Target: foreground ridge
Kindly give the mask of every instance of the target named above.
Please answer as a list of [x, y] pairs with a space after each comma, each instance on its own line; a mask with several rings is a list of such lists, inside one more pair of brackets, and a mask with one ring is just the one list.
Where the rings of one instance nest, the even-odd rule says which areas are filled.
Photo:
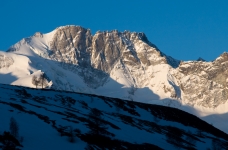
[[[159, 149], [174, 149], [178, 148], [189, 149], [200, 149], [213, 148], [228, 149], [228, 135], [209, 124], [190, 114], [177, 109], [163, 106], [147, 104], [135, 102], [95, 95], [62, 91], [34, 89], [16, 86], [0, 85], [0, 89], [2, 92], [0, 99], [0, 114], [7, 114], [1, 118], [3, 122], [0, 130], [3, 131], [9, 129], [7, 128], [10, 117], [14, 117], [19, 125], [19, 134], [24, 140], [20, 143], [24, 149], [60, 149], [67, 147], [70, 149], [76, 147], [80, 149], [90, 148], [95, 149]], [[2, 147], [6, 146], [2, 142]]]

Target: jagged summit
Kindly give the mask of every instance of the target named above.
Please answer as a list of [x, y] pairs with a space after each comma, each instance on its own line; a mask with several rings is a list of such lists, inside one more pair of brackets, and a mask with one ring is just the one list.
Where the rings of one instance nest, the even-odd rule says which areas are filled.
[[39, 32], [37, 32], [32, 36], [37, 37], [43, 38], [41, 37], [43, 37], [43, 33]]
[[60, 26], [55, 29], [56, 30], [68, 28], [72, 27], [81, 28], [87, 29], [83, 27], [78, 25], [66, 25], [64, 26]]
[[[38, 51], [34, 50], [35, 45], [39, 39], [40, 43], [46, 47], [43, 48], [50, 52], [41, 51], [40, 55], [48, 55], [51, 53], [50, 57], [58, 61], [62, 60], [67, 63], [79, 64], [89, 66], [94, 66], [99, 69], [109, 73], [114, 64], [120, 60], [125, 61], [124, 58], [130, 56], [131, 59], [127, 58], [129, 63], [133, 64], [134, 63], [144, 65], [150, 65], [153, 63], [167, 63], [172, 66], [176, 68], [179, 64], [180, 61], [176, 60], [169, 56], [167, 56], [163, 53], [153, 44], [149, 41], [144, 33], [129, 32], [131, 31], [118, 32], [117, 30], [99, 32], [96, 32], [94, 36], [91, 34], [90, 29], [87, 29], [80, 26], [69, 25], [67, 26], [63, 26], [56, 28], [53, 32], [47, 34], [43, 34], [39, 32], [35, 33], [32, 37], [22, 39], [21, 41], [14, 45], [10, 47], [8, 51], [18, 51], [23, 44], [28, 45], [27, 51], [33, 50], [35, 53], [39, 53]], [[156, 58], [157, 60], [147, 59], [151, 55], [157, 55]], [[157, 62], [158, 58], [161, 60]], [[102, 64], [100, 63], [97, 62], [102, 62]]]
[[221, 63], [228, 61], [228, 53], [227, 52], [223, 52], [219, 57], [214, 60], [214, 62]]

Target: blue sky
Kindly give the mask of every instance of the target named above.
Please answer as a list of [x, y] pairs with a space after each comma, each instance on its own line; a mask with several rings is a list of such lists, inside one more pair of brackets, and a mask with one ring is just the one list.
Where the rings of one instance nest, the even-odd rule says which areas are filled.
[[91, 29], [94, 34], [98, 30], [102, 31], [116, 29], [120, 31], [128, 30], [145, 33], [151, 42], [158, 46], [159, 49], [168, 55], [181, 60], [196, 60], [199, 56], [209, 61], [213, 60], [225, 51], [228, 51], [228, 0], [174, 0], [144, 0], [140, 1], [132, 0], [63, 0], [65, 1], [56, 0], [0, 0], [0, 49], [5, 50], [12, 45], [24, 37], [27, 37], [32, 35], [38, 31], [45, 33], [54, 30], [56, 27], [64, 25], [78, 25]]

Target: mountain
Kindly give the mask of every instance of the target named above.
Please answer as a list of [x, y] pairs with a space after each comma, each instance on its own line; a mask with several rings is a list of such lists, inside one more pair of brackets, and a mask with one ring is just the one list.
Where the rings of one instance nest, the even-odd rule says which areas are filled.
[[[175, 108], [142, 103], [95, 95], [61, 91], [26, 88], [26, 87], [6, 85], [0, 84], [0, 89], [1, 93], [0, 100], [0, 117], [1, 121], [0, 130], [0, 149], [7, 146], [12, 148], [16, 146], [19, 149], [28, 150], [53, 149], [57, 150], [68, 149], [158, 149], [211, 149], [228, 149], [228, 135], [209, 124], [190, 114]], [[16, 139], [8, 134], [11, 117], [19, 128]]]
[[[120, 32], [116, 30], [110, 31], [99, 31], [92, 35], [90, 30], [79, 26], [64, 26], [56, 29], [49, 33], [45, 34], [38, 32], [31, 37], [25, 38], [9, 48], [8, 52], [0, 52], [0, 83], [24, 86], [35, 88], [36, 87], [32, 82], [34, 76], [39, 76], [44, 73], [47, 81], [46, 88], [61, 90], [94, 94], [110, 97], [153, 104], [163, 105], [177, 108], [196, 115], [216, 127], [228, 133], [227, 123], [228, 115], [227, 111], [228, 105], [227, 101], [228, 97], [228, 92], [227, 85], [228, 80], [227, 67], [228, 54], [224, 53], [212, 62], [200, 61], [180, 61], [166, 55], [162, 52], [153, 44], [149, 41], [144, 33], [129, 32], [129, 31]], [[42, 88], [39, 84], [37, 88]]]

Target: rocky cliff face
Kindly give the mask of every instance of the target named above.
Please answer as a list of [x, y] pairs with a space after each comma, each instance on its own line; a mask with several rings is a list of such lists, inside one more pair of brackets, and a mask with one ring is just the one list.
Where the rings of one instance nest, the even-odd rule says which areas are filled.
[[[141, 72], [143, 69], [143, 74], [145, 74], [145, 70], [149, 68], [147, 67], [163, 64], [171, 65], [176, 68], [179, 64], [179, 61], [167, 56], [158, 50], [156, 46], [149, 42], [145, 34], [144, 33], [128, 32], [130, 31], [118, 32], [117, 30], [101, 32], [99, 31], [94, 35], [92, 35], [89, 29], [86, 29], [79, 26], [65, 26], [57, 29], [54, 35], [50, 44], [50, 48], [51, 52], [49, 56], [51, 59], [56, 60], [65, 64], [72, 64], [77, 66], [74, 72], [78, 72], [84, 80], [91, 87], [95, 88], [105, 83], [108, 77], [113, 71], [113, 69], [122, 69], [125, 75], [129, 78], [130, 86], [137, 87], [142, 87], [145, 83], [145, 78], [140, 79], [138, 72]], [[80, 73], [78, 71], [80, 67]]]
[[90, 50], [92, 38], [90, 31], [81, 27], [75, 26], [71, 26], [67, 27], [58, 28], [51, 42], [50, 47], [53, 53], [51, 54], [51, 58], [55, 59], [61, 62], [69, 63], [74, 64], [80, 64], [80, 65], [85, 67], [90, 65]]
[[228, 65], [228, 53], [224, 53], [214, 61], [212, 62], [195, 61], [189, 62], [182, 62], [175, 72], [174, 75], [178, 81], [178, 85], [179, 84], [184, 95], [183, 97], [189, 104], [193, 105], [198, 104], [196, 105], [201, 105], [205, 107], [214, 108], [226, 102], [228, 98], [228, 69], [227, 71]]
[[[56, 59], [61, 62], [77, 64], [84, 67], [90, 67], [104, 72], [110, 74], [115, 67], [115, 65], [123, 69], [131, 77], [132, 85], [135, 87], [144, 87], [149, 76], [142, 75], [145, 74], [150, 66], [155, 66], [159, 64], [167, 64], [172, 66], [170, 73], [175, 79], [177, 81], [175, 87], [180, 87], [181, 97], [182, 100], [191, 105], [198, 105], [211, 108], [214, 108], [226, 102], [228, 98], [228, 73], [227, 69], [228, 65], [228, 53], [223, 54], [213, 62], [197, 61], [187, 62], [183, 62], [179, 65], [180, 62], [160, 52], [157, 47], [148, 41], [144, 33], [132, 33], [128, 31], [122, 32], [115, 30], [107, 32], [98, 32], [92, 37], [90, 30], [77, 26], [69, 26], [58, 29], [54, 37], [50, 48], [53, 50], [52, 58]], [[178, 97], [177, 89], [172, 86], [164, 84], [164, 92], [170, 91], [170, 97], [174, 98]], [[142, 74], [136, 74], [144, 69]]]
[[94, 36], [92, 36], [90, 30], [83, 28], [79, 26], [67, 26], [58, 28], [56, 32], [50, 45], [50, 49], [54, 52], [51, 54], [51, 58], [55, 59], [62, 62], [76, 64], [80, 66], [87, 67], [92, 67], [96, 69], [101, 70], [109, 74], [115, 64], [120, 61], [127, 65], [138, 66], [138, 65], [147, 66], [159, 64], [163, 63], [168, 64], [171, 60], [178, 64], [178, 61], [176, 61], [170, 57], [167, 60], [166, 56], [159, 51], [155, 46], [148, 41], [144, 33], [132, 33], [128, 31], [123, 32], [119, 32], [115, 30], [108, 32], [102, 32], [98, 31]]

